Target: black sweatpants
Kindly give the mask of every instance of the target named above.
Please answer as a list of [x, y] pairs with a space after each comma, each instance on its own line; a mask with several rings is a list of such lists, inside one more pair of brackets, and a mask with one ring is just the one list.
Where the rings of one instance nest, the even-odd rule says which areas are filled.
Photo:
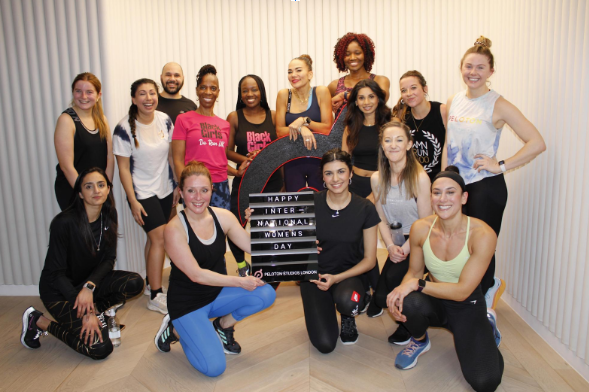
[[304, 311], [306, 325], [311, 343], [322, 353], [330, 353], [335, 349], [339, 333], [339, 328], [337, 320], [336, 309], [342, 315], [354, 317], [358, 315], [361, 307], [364, 303], [365, 290], [362, 281], [359, 277], [353, 277], [336, 284], [332, 285], [328, 291], [323, 291], [318, 288], [316, 284], [309, 282], [301, 282], [300, 288]]
[[[47, 331], [79, 353], [94, 359], [104, 359], [114, 350], [109, 337], [108, 328], [101, 329], [103, 341], [92, 345], [86, 345], [79, 337], [83, 325], [82, 318], [77, 318], [77, 310], [73, 309], [74, 303], [65, 300], [61, 301], [45, 301], [41, 298], [47, 310], [56, 321], [51, 321]], [[143, 279], [139, 274], [131, 272], [114, 270], [105, 276], [94, 292], [94, 299], [96, 312], [101, 313], [113, 306], [121, 303], [140, 294], [143, 290]]]
[[[464, 213], [469, 216], [480, 219], [489, 225], [499, 237], [503, 214], [507, 201], [508, 193], [503, 173], [499, 175], [485, 178], [480, 181], [466, 185], [466, 190], [468, 193], [468, 197], [466, 205], [464, 209]], [[494, 285], [495, 265], [495, 254], [493, 256], [486, 272], [481, 281], [483, 295], [487, 290]]]
[[504, 366], [502, 355], [496, 345], [492, 328], [487, 318], [487, 311], [485, 299], [480, 286], [464, 301], [460, 302], [435, 298], [420, 292], [411, 292], [403, 301], [403, 314], [408, 318], [404, 325], [414, 338], [421, 338], [426, 332], [429, 327], [443, 327], [452, 332], [454, 336], [455, 347], [463, 375], [475, 391], [495, 391], [501, 382]]

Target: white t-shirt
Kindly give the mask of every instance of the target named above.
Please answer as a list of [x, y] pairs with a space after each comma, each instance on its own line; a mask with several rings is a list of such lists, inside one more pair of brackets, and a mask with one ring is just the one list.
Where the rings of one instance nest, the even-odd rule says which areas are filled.
[[135, 147], [128, 120], [129, 116], [125, 116], [117, 125], [114, 130], [113, 141], [113, 151], [114, 155], [130, 158], [130, 169], [133, 181], [133, 185], [138, 201], [154, 196], [162, 199], [172, 193], [174, 188], [173, 172], [169, 164], [168, 157], [174, 127], [169, 116], [163, 112], [155, 111], [155, 117], [151, 124], [145, 125], [136, 121], [136, 135], [140, 148]]

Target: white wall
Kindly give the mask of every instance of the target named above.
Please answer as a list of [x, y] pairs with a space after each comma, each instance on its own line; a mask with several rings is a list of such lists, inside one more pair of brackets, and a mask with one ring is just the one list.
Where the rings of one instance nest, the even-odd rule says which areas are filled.
[[[186, 79], [183, 94], [195, 100], [195, 74], [206, 62], [217, 66], [222, 96], [215, 112], [223, 118], [235, 107], [237, 81], [248, 72], [260, 75], [266, 83], [271, 108], [278, 90], [287, 86], [286, 70], [289, 60], [305, 52], [314, 57], [315, 84], [325, 85], [339, 76], [331, 57], [337, 38], [349, 31], [364, 32], [375, 40], [377, 56], [373, 71], [390, 77], [393, 89], [390, 104], [398, 100], [398, 77], [407, 70], [418, 69], [427, 77], [431, 99], [445, 102], [448, 97], [463, 88], [458, 70], [461, 56], [480, 34], [492, 38], [497, 70], [491, 86], [518, 107], [538, 128], [547, 142], [548, 151], [528, 165], [507, 175], [509, 198], [497, 252], [498, 274], [509, 283], [505, 299], [588, 379], [589, 292], [584, 283], [589, 274], [586, 268], [589, 212], [585, 195], [589, 189], [589, 160], [584, 158], [589, 145], [586, 135], [589, 104], [589, 8], [586, 0], [497, 0], [493, 2], [484, 0], [303, 0], [296, 2], [285, 0], [105, 0], [65, 1], [0, 0], [2, 38], [0, 42], [0, 116], [2, 141], [0, 145], [0, 217], [8, 229], [0, 231], [0, 285], [29, 285], [37, 283], [44, 256], [50, 219], [58, 211], [53, 192], [55, 157], [52, 141], [54, 121], [70, 99], [69, 83], [78, 72], [90, 70], [103, 79], [105, 108], [112, 128], [125, 114], [130, 103], [129, 88], [133, 80], [146, 76], [158, 80], [163, 63], [177, 60], [184, 68]], [[125, 237], [121, 244], [118, 261], [128, 269], [143, 270], [142, 245], [144, 236], [131, 219], [119, 183], [117, 199]], [[507, 158], [522, 146], [516, 135], [505, 129], [498, 157]], [[18, 291], [11, 286], [0, 286], [0, 293]]]

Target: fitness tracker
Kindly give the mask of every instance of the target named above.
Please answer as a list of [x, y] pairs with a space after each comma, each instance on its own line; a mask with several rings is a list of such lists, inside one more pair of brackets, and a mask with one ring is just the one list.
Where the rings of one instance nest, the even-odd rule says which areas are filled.
[[418, 292], [422, 292], [426, 285], [426, 281], [422, 279], [419, 279], [418, 282], [418, 286], [417, 290]]
[[503, 173], [506, 172], [505, 162], [506, 161], [502, 160], [498, 162], [499, 165], [501, 170]]
[[88, 289], [92, 292], [94, 292], [94, 291], [96, 287], [93, 283], [89, 282], [87, 282], [83, 287], [87, 288]]

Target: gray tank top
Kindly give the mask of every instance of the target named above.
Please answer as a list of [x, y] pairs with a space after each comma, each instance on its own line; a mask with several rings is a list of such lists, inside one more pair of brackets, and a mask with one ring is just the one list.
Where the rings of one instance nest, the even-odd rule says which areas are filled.
[[398, 186], [391, 186], [386, 197], [386, 204], [382, 205], [383, 210], [387, 219], [389, 225], [395, 221], [397, 221], [401, 223], [403, 227], [403, 233], [409, 235], [412, 224], [420, 217], [418, 215], [416, 199], [414, 198], [407, 199], [406, 195], [405, 186], [400, 187]]

